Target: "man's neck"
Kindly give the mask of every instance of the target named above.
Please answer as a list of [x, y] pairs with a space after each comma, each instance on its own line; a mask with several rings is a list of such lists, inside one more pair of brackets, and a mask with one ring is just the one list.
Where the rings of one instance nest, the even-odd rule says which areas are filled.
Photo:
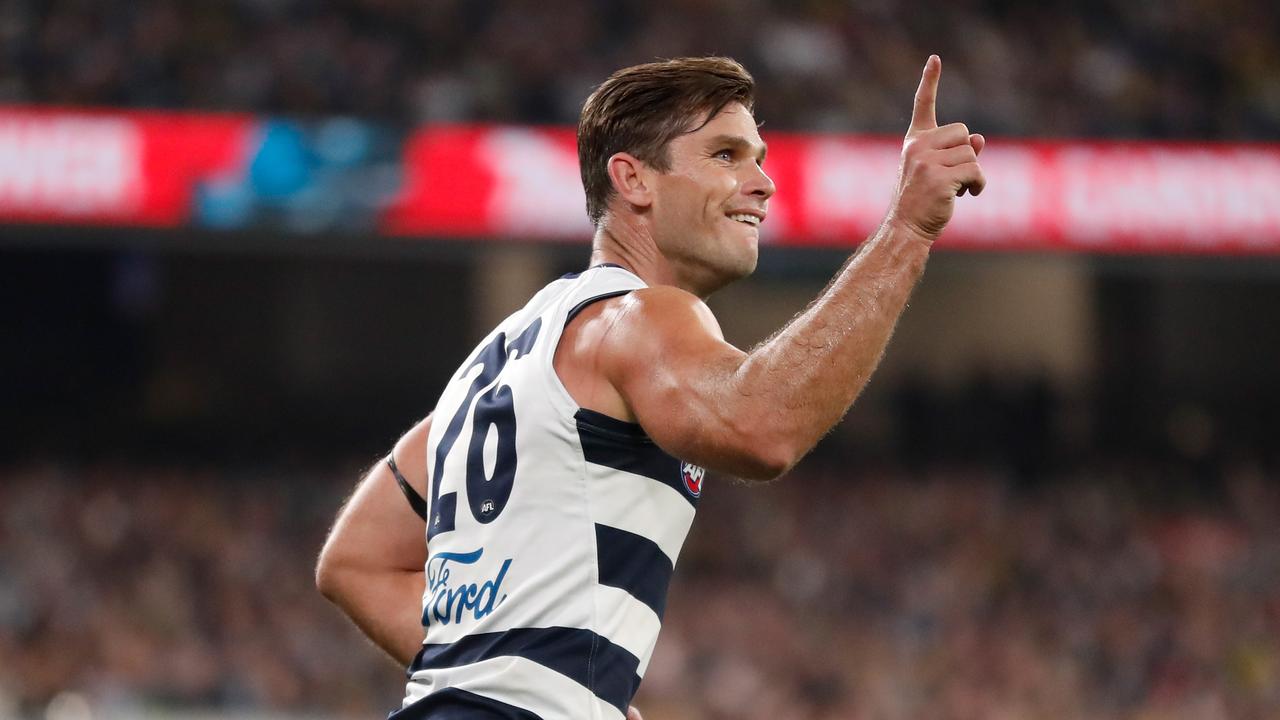
[[598, 226], [594, 237], [590, 265], [594, 266], [605, 263], [617, 264], [635, 274], [649, 286], [660, 285], [681, 286], [670, 263], [659, 250], [647, 227], [640, 223], [607, 215]]

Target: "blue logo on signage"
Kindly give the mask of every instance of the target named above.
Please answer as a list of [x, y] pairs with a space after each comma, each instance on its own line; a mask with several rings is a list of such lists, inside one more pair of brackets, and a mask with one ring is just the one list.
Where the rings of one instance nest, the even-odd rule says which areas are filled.
[[505, 594], [499, 595], [502, 583], [512, 561], [510, 558], [504, 560], [496, 575], [482, 583], [451, 583], [452, 571], [461, 565], [475, 565], [483, 553], [483, 548], [467, 553], [441, 552], [430, 558], [427, 564], [427, 580], [429, 599], [424, 607], [422, 622], [425, 627], [434, 622], [447, 625], [453, 622], [461, 622], [468, 609], [474, 619], [478, 620], [488, 615], [506, 598]]

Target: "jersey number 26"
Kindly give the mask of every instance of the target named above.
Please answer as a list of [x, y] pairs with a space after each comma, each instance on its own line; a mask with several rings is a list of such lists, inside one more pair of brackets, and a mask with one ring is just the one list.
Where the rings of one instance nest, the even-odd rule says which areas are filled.
[[[477, 366], [482, 369], [472, 382], [465, 398], [450, 420], [437, 446], [432, 474], [428, 539], [455, 529], [457, 492], [440, 493], [445, 461], [459, 439], [467, 414], [472, 413], [472, 427], [466, 458], [466, 494], [472, 515], [480, 523], [490, 523], [500, 515], [510, 497], [517, 468], [516, 437], [516, 415], [511, 387], [495, 383], [508, 362], [529, 354], [538, 338], [542, 318], [538, 318], [509, 343], [504, 332], [500, 333], [477, 353], [476, 359], [462, 372], [464, 376]], [[484, 448], [490, 431], [496, 433], [496, 456], [491, 477], [486, 474], [484, 464]], [[490, 388], [476, 399], [477, 394], [486, 387]]]

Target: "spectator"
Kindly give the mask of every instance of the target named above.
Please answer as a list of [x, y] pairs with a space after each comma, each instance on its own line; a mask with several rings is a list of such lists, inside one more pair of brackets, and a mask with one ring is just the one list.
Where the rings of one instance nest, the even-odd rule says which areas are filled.
[[1247, 0], [1228, 11], [1208, 0], [1184, 0], [1147, 6], [1111, 0], [1088, 4], [1053, 2], [1029, 6], [968, 2], [932, 6], [927, 14], [907, 3], [785, 3], [766, 0], [654, 3], [550, 0], [477, 3], [449, 0], [424, 5], [406, 0], [237, 0], [232, 2], [13, 0], [0, 8], [0, 102], [230, 110], [308, 115], [352, 114], [403, 125], [435, 121], [483, 121], [572, 124], [592, 82], [621, 66], [669, 55], [719, 53], [743, 59], [767, 92], [758, 112], [772, 129], [899, 133], [903, 122], [902, 96], [909, 95], [921, 58], [938, 51], [947, 63], [946, 109], [991, 134], [1216, 139], [1273, 139], [1280, 129], [1280, 12], [1275, 3]]
[[[992, 466], [930, 466], [913, 475], [890, 465], [854, 474], [816, 459], [783, 483], [750, 491], [721, 483], [709, 494], [673, 587], [665, 629], [637, 703], [651, 718], [1002, 718], [1265, 718], [1280, 701], [1280, 529], [1280, 490], [1245, 460], [1226, 471], [1221, 503], [1188, 508], [1143, 495], [1102, 461], [1027, 488]], [[0, 688], [30, 717], [63, 690], [74, 689], [108, 712], [146, 706], [248, 708], [369, 717], [399, 697], [399, 673], [328, 608], [311, 587], [310, 568], [332, 510], [353, 476], [169, 469], [100, 464], [82, 468], [39, 466], [8, 468], [0, 488]], [[1146, 469], [1129, 458], [1127, 472], [1159, 472], [1158, 464]]]

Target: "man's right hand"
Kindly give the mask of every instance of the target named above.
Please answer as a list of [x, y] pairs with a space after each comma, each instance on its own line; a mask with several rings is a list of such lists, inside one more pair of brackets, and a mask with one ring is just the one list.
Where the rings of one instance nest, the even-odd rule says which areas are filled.
[[929, 242], [937, 239], [951, 218], [956, 197], [968, 192], [976, 196], [985, 188], [986, 180], [977, 159], [986, 143], [981, 134], [971, 134], [964, 123], [954, 123], [938, 128], [936, 117], [936, 102], [941, 66], [939, 56], [933, 55], [927, 60], [915, 98], [912, 120], [904, 141], [898, 183], [886, 222], [908, 231]]

